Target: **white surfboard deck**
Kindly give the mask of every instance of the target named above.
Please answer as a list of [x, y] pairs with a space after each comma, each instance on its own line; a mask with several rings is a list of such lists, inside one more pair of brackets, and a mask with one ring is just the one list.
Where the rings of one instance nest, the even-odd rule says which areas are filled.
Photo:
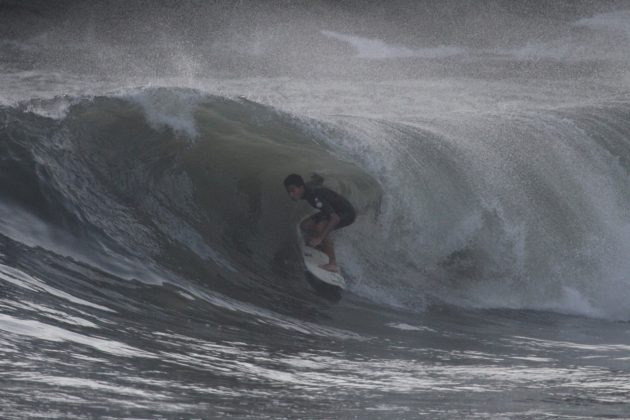
[[342, 289], [346, 290], [346, 284], [345, 280], [341, 274], [329, 271], [319, 267], [328, 263], [330, 258], [323, 252], [306, 244], [299, 224], [298, 224], [297, 229], [298, 237], [298, 241], [302, 254], [306, 271], [313, 275], [317, 279], [332, 286], [336, 286]]

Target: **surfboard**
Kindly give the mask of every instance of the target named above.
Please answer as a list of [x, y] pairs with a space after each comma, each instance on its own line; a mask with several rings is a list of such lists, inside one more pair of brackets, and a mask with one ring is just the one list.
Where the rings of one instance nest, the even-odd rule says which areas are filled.
[[342, 290], [346, 290], [346, 282], [341, 274], [329, 271], [322, 268], [320, 266], [328, 263], [329, 259], [327, 255], [320, 250], [307, 245], [300, 229], [300, 224], [297, 224], [297, 230], [298, 242], [300, 247], [305, 267], [305, 271], [319, 281], [325, 283], [326, 285], [333, 286]]

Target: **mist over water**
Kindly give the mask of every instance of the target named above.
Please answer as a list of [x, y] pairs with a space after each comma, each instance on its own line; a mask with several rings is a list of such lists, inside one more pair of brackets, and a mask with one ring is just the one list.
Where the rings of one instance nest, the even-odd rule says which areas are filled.
[[[3, 370], [2, 416], [62, 418], [113, 417], [409, 418], [586, 416], [623, 417], [628, 409], [630, 286], [630, 102], [629, 77], [630, 6], [624, 1], [488, 2], [443, 1], [343, 2], [204, 2], [191, 0], [175, 2], [0, 1], [0, 352]], [[311, 209], [288, 199], [281, 183], [292, 172], [323, 175], [326, 185], [350, 198], [360, 214], [355, 224], [335, 234], [336, 253], [349, 287], [337, 303], [317, 294], [304, 277], [294, 227]]]
[[529, 78], [540, 74], [549, 77], [614, 74], [623, 70], [616, 66], [628, 60], [627, 50], [621, 46], [628, 36], [627, 12], [622, 1], [582, 2], [555, 2], [542, 5], [536, 2], [501, 1], [472, 4], [457, 1], [429, 2], [396, 1], [383, 5], [377, 3], [319, 2], [138, 2], [125, 6], [113, 1], [92, 2], [64, 1], [54, 3], [4, 1], [2, 7], [3, 65], [10, 69], [69, 70], [74, 73], [120, 78], [172, 76], [182, 78], [222, 77], [227, 78], [288, 76], [309, 79], [412, 79], [449, 74], [488, 77], [492, 79], [514, 76]]

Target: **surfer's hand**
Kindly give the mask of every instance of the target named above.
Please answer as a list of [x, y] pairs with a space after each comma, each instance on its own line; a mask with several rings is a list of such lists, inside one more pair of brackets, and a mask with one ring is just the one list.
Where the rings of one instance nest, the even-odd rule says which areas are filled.
[[316, 247], [320, 245], [322, 241], [322, 238], [313, 238], [309, 240], [308, 244], [312, 247]]

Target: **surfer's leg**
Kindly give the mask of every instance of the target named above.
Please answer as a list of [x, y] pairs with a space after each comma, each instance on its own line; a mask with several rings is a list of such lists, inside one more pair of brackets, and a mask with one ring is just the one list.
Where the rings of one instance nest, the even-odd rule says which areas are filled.
[[328, 235], [322, 242], [321, 247], [322, 251], [329, 257], [329, 263], [321, 266], [325, 270], [333, 272], [338, 272], [338, 269], [336, 261], [336, 257], [334, 249], [334, 245], [332, 240]]
[[320, 236], [324, 229], [326, 225], [327, 218], [320, 212], [313, 215], [305, 220], [301, 222], [300, 227], [303, 232], [307, 234], [308, 237], [312, 238]]
[[[313, 229], [313, 233], [312, 237], [320, 237], [323, 232], [326, 226], [327, 221], [316, 221], [314, 226]], [[323, 240], [321, 244], [316, 247], [317, 248], [323, 251], [324, 242]]]
[[[321, 212], [302, 222], [300, 226], [303, 232], [307, 233], [311, 238], [320, 236], [323, 232], [327, 224], [327, 220], [321, 218]], [[334, 250], [333, 242], [329, 235], [316, 247], [325, 253], [329, 258], [329, 263], [321, 266], [325, 270], [337, 273], [338, 269], [336, 262], [336, 258]]]
[[311, 218], [309, 218], [305, 220], [300, 224], [301, 231], [305, 233], [307, 238], [311, 238], [317, 235], [318, 231], [316, 222]]
[[[332, 240], [330, 234], [325, 237], [317, 248], [323, 251], [329, 258], [329, 263], [320, 266], [327, 271], [338, 272], [338, 269], [336, 261], [336, 256], [334, 250], [334, 245]], [[316, 219], [314, 227], [315, 236], [320, 236], [324, 231], [329, 220], [325, 219], [318, 222]]]

